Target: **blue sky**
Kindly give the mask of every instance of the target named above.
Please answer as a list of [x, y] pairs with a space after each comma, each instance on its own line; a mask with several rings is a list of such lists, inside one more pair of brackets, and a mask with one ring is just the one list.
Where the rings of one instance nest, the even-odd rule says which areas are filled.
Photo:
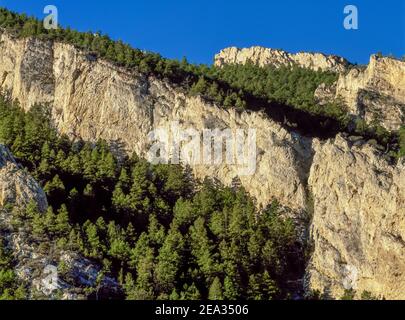
[[[242, 1], [206, 0], [202, 1], [192, 0], [116, 0], [112, 1], [90, 0], [37, 0], [33, 1], [19, 0], [0, 0], [0, 5], [21, 13], [43, 17], [43, 8], [49, 4], [57, 5], [59, 12], [59, 22], [64, 26], [70, 26], [81, 31], [101, 31], [108, 34], [115, 39], [121, 39], [138, 48], [158, 52], [169, 58], [181, 58], [185, 56], [193, 63], [211, 63], [214, 55], [221, 49], [229, 46], [246, 47], [254, 45], [283, 49], [291, 52], [304, 51], [316, 51], [341, 55], [356, 63], [367, 63], [371, 54], [379, 51], [401, 57], [405, 55], [405, 0], [386, 0], [382, 2], [373, 0], [276, 0], [252, 0]], [[359, 11], [359, 29], [348, 31], [343, 28], [344, 13], [343, 8], [349, 4], [356, 5]]]

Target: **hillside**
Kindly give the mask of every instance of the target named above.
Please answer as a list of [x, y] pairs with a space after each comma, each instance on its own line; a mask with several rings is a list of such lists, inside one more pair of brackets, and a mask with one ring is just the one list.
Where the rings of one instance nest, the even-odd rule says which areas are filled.
[[[395, 299], [404, 298], [405, 278], [405, 219], [404, 134], [397, 130], [403, 125], [403, 89], [401, 81], [405, 63], [394, 59], [373, 57], [365, 70], [351, 66], [339, 58], [346, 70], [309, 68], [305, 65], [280, 65], [254, 64], [255, 60], [225, 62], [216, 67], [198, 66], [164, 59], [157, 55], [136, 50], [102, 35], [82, 34], [71, 30], [45, 31], [38, 22], [1, 10], [0, 19], [0, 89], [4, 98], [1, 102], [0, 141], [6, 145], [44, 189], [51, 209], [45, 215], [36, 210], [27, 220], [37, 238], [52, 237], [63, 250], [67, 247], [104, 268], [102, 273], [122, 285], [127, 298], [170, 298], [283, 299], [321, 294], [326, 298], [337, 298], [355, 290], [358, 299], [363, 294]], [[206, 129], [256, 130], [256, 166], [253, 175], [240, 175], [241, 166], [233, 164], [204, 165], [189, 163], [187, 167], [149, 164], [145, 161], [150, 147], [148, 133], [160, 129], [171, 130], [174, 124], [181, 129], [192, 128], [200, 132]], [[63, 229], [54, 229], [55, 219], [61, 217]], [[371, 114], [378, 112], [384, 120], [376, 121]]]

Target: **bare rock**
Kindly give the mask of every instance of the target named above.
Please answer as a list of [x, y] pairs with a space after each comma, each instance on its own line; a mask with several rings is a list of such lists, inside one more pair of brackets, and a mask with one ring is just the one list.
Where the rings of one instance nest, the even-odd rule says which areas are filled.
[[[94, 299], [112, 298], [122, 295], [121, 288], [115, 280], [103, 275], [99, 266], [77, 253], [60, 251], [54, 241], [46, 238], [38, 240], [33, 238], [24, 220], [18, 227], [13, 225], [12, 220], [13, 214], [8, 206], [10, 205], [14, 208], [22, 209], [32, 201], [36, 203], [40, 211], [44, 212], [47, 207], [46, 195], [37, 182], [25, 171], [19, 167], [8, 149], [0, 144], [0, 236], [12, 251], [16, 274], [27, 287], [31, 298], [52, 299], [89, 299], [89, 293], [84, 289], [90, 289]], [[57, 268], [62, 262], [66, 265], [67, 272], [63, 274]]]
[[0, 144], [0, 207], [3, 207], [8, 204], [22, 207], [28, 204], [33, 199], [38, 205], [38, 207], [41, 211], [45, 211], [47, 207], [47, 202], [45, 193], [34, 179], [18, 166], [8, 149], [4, 146]]
[[240, 177], [241, 183], [251, 195], [256, 198], [259, 206], [264, 206], [275, 199], [295, 210], [305, 210], [306, 197], [305, 186], [312, 156], [311, 140], [286, 130], [279, 124], [258, 113], [243, 112], [239, 113], [232, 109], [227, 110], [206, 102], [199, 97], [190, 97], [180, 89], [166, 82], [118, 67], [101, 59], [89, 60], [85, 54], [68, 44], [47, 42], [31, 39], [15, 39], [4, 33], [1, 37], [0, 54], [0, 78], [6, 79], [0, 84], [0, 90], [10, 93], [27, 110], [36, 103], [50, 103], [52, 107], [52, 116], [58, 130], [74, 139], [79, 137], [88, 141], [103, 139], [114, 143], [125, 152], [135, 152], [144, 158], [151, 145], [147, 138], [149, 132], [158, 129], [170, 130], [173, 123], [178, 122], [180, 129], [192, 128], [201, 132], [205, 129], [230, 129], [234, 131], [238, 129], [256, 129], [258, 161], [254, 175], [241, 177], [239, 165], [192, 165], [193, 172], [199, 178], [214, 177], [229, 186], [235, 177]]
[[354, 289], [359, 294], [367, 290], [375, 295], [389, 299], [405, 299], [405, 163], [401, 162], [396, 165], [389, 164], [380, 156], [380, 152], [368, 143], [358, 147], [352, 146], [343, 136], [338, 136], [335, 141], [331, 140], [323, 144], [318, 142], [314, 144], [316, 152], [309, 180], [309, 187], [313, 193], [314, 205], [314, 213], [311, 230], [314, 250], [308, 270], [308, 287], [323, 292], [331, 297], [338, 298], [342, 296], [345, 289]]
[[[146, 156], [151, 144], [147, 138], [149, 131], [160, 129], [170, 131], [174, 122], [182, 129], [192, 128], [199, 131], [206, 129], [257, 129], [257, 159], [254, 174], [240, 177], [240, 167], [233, 165], [192, 165], [192, 169], [197, 178], [214, 177], [229, 186], [238, 176], [242, 185], [257, 201], [258, 206], [265, 206], [274, 198], [297, 214], [308, 209], [309, 199], [313, 198], [314, 213], [312, 227], [314, 251], [307, 275], [308, 288], [324, 290], [333, 297], [339, 297], [345, 287], [368, 291], [389, 298], [404, 298], [404, 244], [405, 234], [404, 193], [404, 164], [392, 165], [386, 162], [378, 150], [363, 140], [352, 142], [339, 135], [335, 140], [323, 143], [287, 130], [261, 113], [238, 112], [208, 103], [199, 97], [191, 97], [173, 84], [121, 68], [101, 59], [91, 59], [84, 53], [68, 44], [30, 39], [14, 39], [3, 32], [0, 43], [0, 90], [19, 102], [27, 110], [36, 103], [49, 103], [52, 108], [52, 117], [59, 132], [89, 141], [104, 139], [115, 144], [118, 150]], [[389, 127], [396, 127], [395, 112], [391, 112], [392, 101], [399, 105], [403, 103], [404, 91], [403, 63], [389, 59], [373, 58], [366, 71], [359, 68], [348, 70], [348, 63], [342, 58], [312, 54], [291, 55], [284, 52], [261, 48], [243, 49], [229, 48], [216, 57], [216, 64], [231, 63], [245, 63], [249, 60], [260, 65], [271, 64], [277, 66], [297, 64], [307, 68], [342, 72], [335, 89], [322, 88], [331, 97], [342, 96], [353, 112], [359, 114], [359, 96], [366, 91], [378, 92], [380, 97], [390, 96], [391, 102], [380, 106], [380, 110], [391, 120], [384, 122]], [[14, 176], [10, 174], [0, 182], [0, 186], [4, 185], [2, 199], [30, 199], [31, 188], [25, 186], [24, 193], [11, 182]], [[14, 169], [24, 175], [14, 164], [7, 160], [2, 169], [6, 174]], [[60, 255], [54, 260], [39, 263], [40, 270], [60, 262]], [[368, 100], [363, 97], [363, 114], [367, 117]], [[24, 185], [33, 186], [34, 182], [23, 176]], [[27, 248], [22, 251], [34, 257], [38, 253]], [[21, 270], [30, 270], [27, 265], [21, 264]], [[44, 271], [55, 270], [50, 267]]]
[[372, 55], [369, 64], [366, 68], [354, 67], [349, 72], [340, 74], [339, 79], [332, 87], [322, 86], [315, 92], [315, 96], [321, 104], [330, 101], [338, 100], [343, 102], [347, 106], [350, 113], [359, 117], [369, 123], [376, 122], [380, 124], [390, 131], [399, 129], [405, 122], [405, 62], [396, 59], [385, 57], [380, 57]]
[[234, 47], [223, 49], [220, 53], [215, 56], [214, 62], [216, 66], [220, 67], [226, 64], [245, 64], [249, 62], [261, 66], [261, 67], [270, 65], [276, 67], [297, 65], [303, 68], [307, 68], [316, 71], [329, 71], [341, 73], [346, 71], [350, 65], [348, 61], [340, 57], [332, 55], [326, 55], [319, 53], [309, 53], [303, 52], [292, 54], [282, 50], [272, 49], [257, 46], [255, 47], [241, 49]]

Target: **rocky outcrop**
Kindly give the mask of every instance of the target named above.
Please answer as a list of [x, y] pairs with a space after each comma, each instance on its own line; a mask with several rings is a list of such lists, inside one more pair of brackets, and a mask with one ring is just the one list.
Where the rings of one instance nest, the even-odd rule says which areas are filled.
[[43, 211], [46, 210], [47, 204], [46, 195], [35, 180], [17, 165], [17, 164], [7, 148], [0, 144], [0, 208], [9, 205], [15, 205], [21, 207], [25, 206], [33, 199], [38, 205], [39, 209]]
[[[31, 229], [23, 219], [16, 225], [13, 216], [18, 214], [18, 210], [23, 210], [32, 200], [36, 203], [40, 211], [45, 211], [47, 207], [46, 195], [36, 181], [25, 171], [19, 167], [8, 149], [0, 144], [0, 188], [1, 192], [0, 203], [0, 237], [12, 251], [13, 259], [15, 263], [15, 271], [20, 281], [27, 287], [30, 298], [53, 299], [86, 299], [90, 297], [86, 288], [93, 292], [92, 298], [109, 298], [121, 295], [121, 288], [115, 280], [102, 275], [100, 267], [76, 253], [59, 250], [57, 244], [49, 239], [34, 239], [31, 233]], [[63, 274], [58, 266], [65, 265]]]
[[368, 123], [376, 122], [383, 125], [387, 130], [396, 130], [405, 123], [405, 62], [396, 59], [385, 57], [380, 57], [373, 55], [370, 60], [369, 65], [365, 68], [354, 67], [346, 74], [341, 74], [336, 84], [332, 87], [322, 86], [316, 91], [315, 95], [321, 104], [332, 100], [340, 100], [346, 104], [349, 112], [363, 119]]
[[294, 54], [281, 50], [267, 48], [256, 46], [254, 47], [241, 49], [234, 47], [224, 49], [215, 56], [214, 62], [216, 66], [221, 67], [226, 64], [245, 64], [249, 62], [261, 66], [272, 66], [276, 67], [297, 65], [303, 68], [307, 68], [315, 71], [322, 70], [320, 71], [344, 72], [349, 69], [350, 63], [343, 58], [332, 55], [326, 55], [319, 53], [310, 53], [302, 52]]
[[9, 230], [6, 233], [3, 226], [3, 237], [13, 251], [13, 257], [16, 263], [14, 270], [20, 280], [28, 289], [29, 299], [74, 300], [78, 300], [97, 299], [98, 300], [122, 298], [123, 293], [122, 289], [116, 280], [103, 274], [100, 266], [92, 261], [75, 252], [60, 250], [54, 241], [46, 240], [39, 241], [33, 238], [27, 230], [23, 228], [19, 230]]
[[339, 73], [339, 80], [331, 86], [322, 85], [315, 91], [315, 96], [320, 104], [324, 104], [336, 101], [343, 102], [350, 113], [364, 120], [368, 123], [378, 123], [384, 126], [388, 131], [397, 130], [405, 123], [405, 62], [392, 58], [373, 55], [367, 67], [354, 66], [342, 57], [317, 53], [301, 53], [293, 54], [280, 50], [259, 47], [243, 48], [230, 47], [223, 50], [215, 56], [215, 65], [219, 67], [228, 64], [245, 64], [249, 62], [263, 67], [268, 65], [276, 67], [295, 65], [316, 71], [329, 71]]
[[[95, 141], [101, 138], [111, 142], [118, 152], [134, 152], [146, 157], [152, 143], [147, 135], [160, 129], [170, 132], [177, 129], [193, 129], [201, 133], [205, 129], [256, 130], [256, 167], [252, 175], [241, 175], [241, 166], [228, 164], [211, 165], [193, 164], [192, 169], [197, 178], [215, 177], [228, 186], [236, 178], [257, 201], [258, 206], [265, 206], [274, 198], [299, 216], [312, 205], [310, 199], [314, 198], [312, 230], [314, 251], [307, 275], [308, 288], [324, 290], [332, 297], [339, 297], [346, 286], [360, 291], [367, 290], [387, 298], [401, 298], [403, 290], [404, 256], [403, 248], [404, 230], [404, 187], [403, 164], [391, 165], [372, 147], [357, 139], [354, 144], [342, 136], [324, 143], [287, 130], [261, 113], [243, 112], [221, 108], [198, 97], [190, 97], [179, 88], [167, 82], [116, 66], [88, 55], [67, 44], [28, 39], [15, 39], [3, 32], [0, 43], [0, 91], [19, 101], [26, 110], [36, 103], [48, 103], [52, 108], [52, 115], [57, 129], [73, 138]], [[311, 56], [300, 65], [310, 68], [339, 71], [346, 70], [346, 61], [323, 56], [318, 59]], [[377, 92], [381, 95], [388, 95], [397, 102], [403, 89], [395, 87], [395, 79], [385, 75], [386, 82], [371, 80], [379, 75], [377, 71], [364, 86], [368, 90], [385, 84], [387, 89]], [[335, 88], [324, 88], [331, 97], [336, 97], [336, 92], [351, 87], [341, 79]], [[60, 260], [64, 253], [51, 261], [40, 265], [48, 274]], [[256, 58], [258, 64], [266, 59]], [[391, 89], [397, 93], [391, 95]]]
[[309, 187], [312, 192], [314, 201], [314, 210], [311, 230], [314, 250], [308, 270], [308, 286], [314, 290], [319, 290], [330, 297], [342, 297], [344, 289], [353, 289], [360, 295], [364, 290], [388, 299], [405, 299], [405, 160], [395, 166], [388, 163], [381, 156], [380, 151], [364, 141], [354, 139], [355, 143], [339, 135], [336, 139], [324, 143], [314, 142], [315, 155], [309, 179]]

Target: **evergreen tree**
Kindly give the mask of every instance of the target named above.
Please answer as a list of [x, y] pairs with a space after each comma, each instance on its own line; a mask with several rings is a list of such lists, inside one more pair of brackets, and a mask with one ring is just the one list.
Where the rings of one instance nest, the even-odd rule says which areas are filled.
[[175, 288], [176, 284], [176, 279], [180, 269], [182, 258], [182, 252], [184, 249], [184, 242], [183, 238], [181, 234], [178, 230], [176, 226], [172, 226], [160, 250], [157, 258], [156, 271], [155, 270], [156, 281], [159, 291], [170, 294]]
[[209, 293], [208, 298], [210, 300], [223, 300], [223, 294], [222, 285], [220, 279], [217, 277], [215, 277], [209, 289]]
[[58, 213], [55, 220], [55, 227], [54, 227], [56, 232], [63, 236], [67, 236], [70, 232], [71, 228], [69, 221], [69, 214], [66, 205], [62, 205], [60, 209], [59, 208]]

